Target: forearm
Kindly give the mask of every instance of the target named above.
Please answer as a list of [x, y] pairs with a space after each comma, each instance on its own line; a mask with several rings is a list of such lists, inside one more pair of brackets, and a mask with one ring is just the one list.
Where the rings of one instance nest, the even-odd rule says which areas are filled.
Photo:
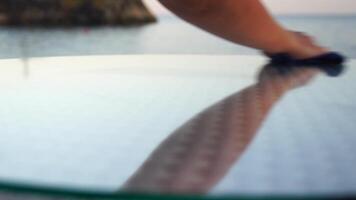
[[270, 15], [259, 0], [160, 0], [160, 2], [177, 15], [187, 21], [211, 33], [236, 43], [269, 52], [273, 53], [278, 52], [287, 52], [294, 48], [295, 42], [290, 36], [289, 32], [285, 31]]

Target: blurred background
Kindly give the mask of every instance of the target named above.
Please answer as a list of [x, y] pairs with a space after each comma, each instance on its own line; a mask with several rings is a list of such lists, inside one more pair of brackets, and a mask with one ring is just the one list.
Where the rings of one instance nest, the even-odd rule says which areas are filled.
[[[78, 55], [135, 54], [240, 54], [247, 55], [260, 53], [254, 50], [224, 41], [200, 30], [186, 23], [174, 16], [155, 0], [92, 0], [0, 0], [0, 29], [0, 58], [57, 56]], [[352, 58], [356, 58], [356, 2], [352, 0], [264, 0], [264, 2], [281, 23], [291, 29], [307, 32], [315, 36], [317, 40], [335, 50], [340, 51]]]

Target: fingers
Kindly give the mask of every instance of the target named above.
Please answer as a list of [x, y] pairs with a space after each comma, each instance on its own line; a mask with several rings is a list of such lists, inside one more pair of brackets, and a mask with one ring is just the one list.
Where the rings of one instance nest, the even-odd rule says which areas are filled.
[[315, 38], [314, 37], [307, 34], [303, 32], [293, 31], [291, 32], [296, 36], [297, 40], [307, 47], [307, 48], [311, 48], [315, 50], [316, 51], [324, 52], [328, 52], [330, 50], [325, 47], [322, 46], [317, 43]]

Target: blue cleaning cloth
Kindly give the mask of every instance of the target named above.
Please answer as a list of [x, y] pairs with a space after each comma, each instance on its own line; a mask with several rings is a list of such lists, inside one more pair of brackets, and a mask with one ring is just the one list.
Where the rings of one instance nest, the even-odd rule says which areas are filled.
[[336, 52], [330, 52], [317, 56], [305, 59], [296, 59], [287, 53], [280, 53], [269, 55], [270, 59], [270, 63], [274, 65], [286, 65], [301, 66], [322, 65], [339, 65], [344, 63], [346, 59], [344, 56]]
[[[345, 66], [342, 64], [325, 65], [327, 64], [323, 65], [306, 65], [300, 66], [299, 67], [312, 68], [317, 68], [324, 72], [329, 76], [332, 77], [337, 77], [341, 75], [345, 70]], [[297, 68], [299, 66], [290, 65], [276, 65], [270, 64], [269, 66], [276, 68], [280, 74], [287, 74], [291, 72], [296, 66]]]

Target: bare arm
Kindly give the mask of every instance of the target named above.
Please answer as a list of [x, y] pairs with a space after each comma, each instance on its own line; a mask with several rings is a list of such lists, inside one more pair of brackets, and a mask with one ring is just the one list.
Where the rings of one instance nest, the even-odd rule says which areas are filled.
[[259, 0], [160, 0], [160, 2], [177, 15], [183, 19], [205, 30], [218, 36], [239, 44], [262, 50], [266, 52], [273, 53], [287, 52], [296, 57], [301, 58], [314, 56], [320, 53], [320, 49], [309, 48], [302, 44], [298, 40], [293, 34], [286, 30], [277, 23], [264, 7]]

